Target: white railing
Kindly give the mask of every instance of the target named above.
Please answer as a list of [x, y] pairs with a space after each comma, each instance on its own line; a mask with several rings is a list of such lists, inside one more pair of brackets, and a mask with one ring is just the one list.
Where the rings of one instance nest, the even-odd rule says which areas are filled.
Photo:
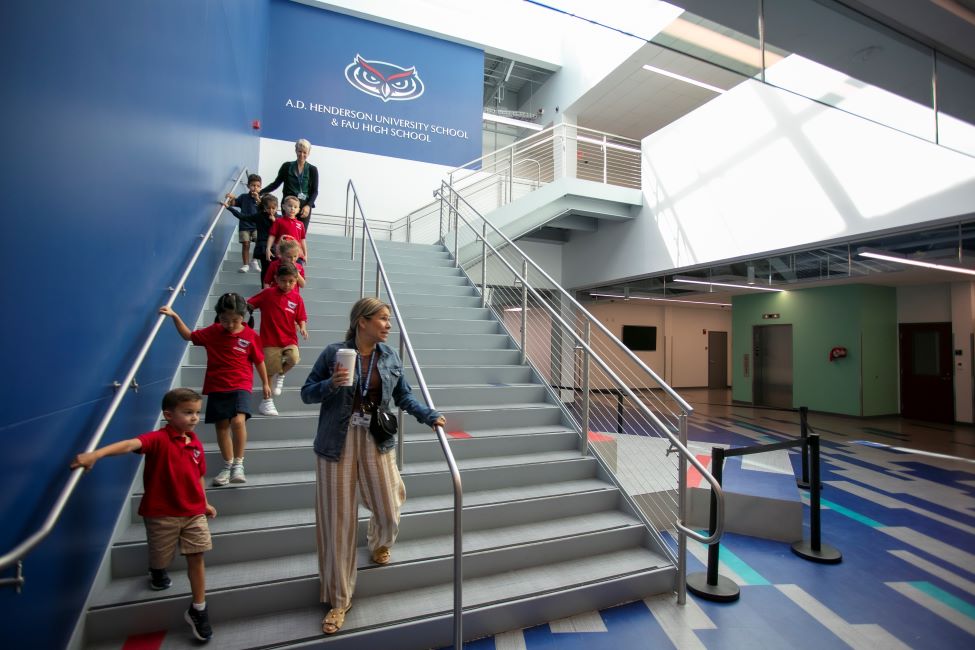
[[[444, 244], [451, 248], [455, 260], [481, 292], [482, 305], [491, 308], [521, 348], [523, 362], [530, 363], [548, 385], [553, 399], [581, 435], [582, 453], [594, 452], [611, 472], [664, 550], [678, 567], [676, 587], [681, 604], [686, 597], [686, 541], [688, 537], [710, 545], [719, 541], [724, 525], [724, 499], [720, 485], [687, 447], [687, 420], [693, 408], [494, 225], [487, 221], [468, 200], [444, 182], [439, 193], [448, 229]], [[692, 466], [709, 485], [716, 500], [717, 525], [711, 535], [703, 535], [686, 525], [688, 465]], [[663, 532], [676, 536], [676, 549], [672, 547]]]
[[[445, 183], [481, 214], [487, 214], [516, 200], [558, 179], [571, 178], [637, 189], [641, 186], [641, 149], [638, 141], [583, 127], [561, 124], [546, 129], [452, 170], [446, 174]], [[446, 232], [444, 213], [439, 201], [434, 201], [391, 223], [389, 233], [392, 240], [422, 243], [441, 243]]]

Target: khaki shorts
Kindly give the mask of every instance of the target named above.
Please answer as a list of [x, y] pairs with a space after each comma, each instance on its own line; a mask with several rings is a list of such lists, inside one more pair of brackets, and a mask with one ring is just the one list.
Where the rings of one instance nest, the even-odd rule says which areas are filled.
[[256, 242], [257, 236], [256, 230], [239, 230], [239, 243], [247, 243]]
[[191, 517], [148, 517], [144, 519], [147, 535], [150, 567], [156, 569], [166, 568], [172, 560], [178, 542], [181, 555], [187, 555], [205, 552], [212, 549], [212, 543], [206, 515], [198, 515]]
[[290, 345], [283, 347], [267, 347], [263, 348], [266, 370], [269, 377], [282, 372], [283, 368], [283, 360], [288, 360], [289, 369], [295, 366], [299, 363], [300, 359], [299, 351], [297, 345]]

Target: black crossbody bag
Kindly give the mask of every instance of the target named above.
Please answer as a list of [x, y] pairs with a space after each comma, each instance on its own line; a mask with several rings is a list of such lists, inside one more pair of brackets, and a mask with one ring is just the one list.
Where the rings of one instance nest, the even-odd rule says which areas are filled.
[[393, 438], [397, 432], [397, 422], [395, 417], [383, 408], [368, 402], [366, 411], [371, 414], [369, 427], [370, 433], [378, 445], [383, 445]]

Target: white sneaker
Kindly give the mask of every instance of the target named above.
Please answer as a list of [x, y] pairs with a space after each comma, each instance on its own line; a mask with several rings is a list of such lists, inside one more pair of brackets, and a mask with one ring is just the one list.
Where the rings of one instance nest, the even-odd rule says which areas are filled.
[[278, 416], [279, 414], [272, 399], [261, 400], [258, 410], [261, 415], [274, 416]]
[[250, 267], [250, 266], [245, 264], [238, 269], [238, 272], [243, 273], [247, 273]]
[[260, 271], [260, 263], [257, 259], [253, 259], [251, 262], [251, 268], [255, 271]]
[[285, 374], [278, 374], [273, 377], [272, 383], [272, 391], [273, 395], [277, 396], [281, 395], [285, 379]]
[[227, 485], [230, 480], [231, 476], [231, 466], [225, 466], [214, 478], [212, 482], [214, 486], [223, 486]]
[[231, 483], [246, 483], [246, 477], [244, 472], [244, 468], [242, 463], [232, 465], [230, 472], [230, 479], [229, 479]]

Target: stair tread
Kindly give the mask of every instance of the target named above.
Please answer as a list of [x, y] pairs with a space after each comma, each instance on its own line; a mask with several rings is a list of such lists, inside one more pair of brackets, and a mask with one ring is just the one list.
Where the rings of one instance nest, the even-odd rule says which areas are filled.
[[[467, 492], [463, 494], [465, 507], [531, 499], [561, 494], [588, 492], [600, 490], [615, 490], [614, 486], [599, 479], [589, 478], [524, 486], [519, 486]], [[209, 522], [212, 535], [260, 529], [307, 525], [314, 523], [314, 506], [302, 508], [236, 515], [219, 516]], [[407, 497], [401, 510], [403, 517], [413, 513], [453, 509], [453, 494], [443, 494], [418, 497]], [[115, 540], [116, 544], [145, 543], [145, 527], [140, 523], [130, 523]], [[366, 517], [368, 511], [360, 507], [360, 515]], [[313, 479], [315, 473], [309, 472]]]
[[[589, 514], [467, 532], [463, 539], [465, 553], [483, 552], [491, 549], [538, 542], [594, 532], [641, 525], [638, 520], [620, 511], [604, 511]], [[261, 560], [207, 565], [207, 588], [210, 593], [224, 589], [299, 578], [317, 578], [317, 553], [313, 551], [307, 553], [271, 557]], [[186, 596], [191, 593], [186, 571], [174, 570], [171, 576], [174, 585], [163, 593], [150, 590], [145, 575], [114, 579], [92, 599], [91, 607], [98, 608], [117, 604], [156, 600], [162, 597]], [[427, 559], [453, 556], [453, 537], [451, 533], [410, 539], [400, 539], [393, 548], [393, 559], [389, 568]], [[368, 570], [378, 568], [371, 560], [363, 539], [357, 550], [357, 567]]]
[[[661, 556], [640, 546], [568, 561], [558, 562], [476, 578], [464, 579], [464, 609], [483, 607], [507, 599], [521, 599], [541, 594], [554, 593], [580, 585], [610, 581], [627, 575], [672, 569], [672, 565]], [[223, 615], [211, 614], [215, 635], [206, 647], [235, 649], [322, 639], [321, 620], [325, 612], [323, 606], [315, 604], [304, 608], [232, 619], [227, 612]], [[431, 586], [356, 598], [343, 627], [344, 633], [437, 615], [449, 615], [453, 606], [453, 583], [445, 583]], [[184, 625], [175, 633], [166, 637], [166, 648], [199, 648], [198, 644], [187, 633]], [[97, 648], [118, 647], [106, 645]]]

